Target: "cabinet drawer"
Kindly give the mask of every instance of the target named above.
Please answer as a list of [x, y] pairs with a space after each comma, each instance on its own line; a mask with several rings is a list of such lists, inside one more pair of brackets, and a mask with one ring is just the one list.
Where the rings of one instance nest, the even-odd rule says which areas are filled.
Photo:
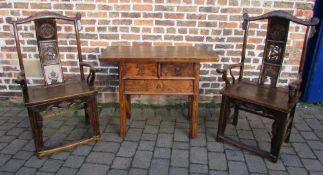
[[132, 78], [139, 77], [137, 78], [148, 77], [157, 77], [157, 63], [125, 63], [123, 69], [123, 76], [126, 78]]
[[128, 94], [176, 94], [180, 95], [193, 94], [193, 80], [125, 80], [125, 93]]
[[164, 77], [194, 77], [194, 74], [193, 63], [161, 63], [161, 76]]

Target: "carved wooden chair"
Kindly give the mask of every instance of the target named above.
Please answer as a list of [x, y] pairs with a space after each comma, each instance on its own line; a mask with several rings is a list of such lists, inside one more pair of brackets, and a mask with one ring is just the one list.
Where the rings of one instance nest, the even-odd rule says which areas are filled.
[[[36, 150], [38, 158], [61, 150], [71, 148], [75, 146], [93, 141], [98, 141], [100, 137], [96, 96], [97, 92], [94, 88], [95, 73], [98, 70], [90, 64], [82, 61], [80, 38], [79, 30], [81, 29], [80, 23], [81, 15], [77, 13], [76, 17], [69, 17], [51, 12], [39, 12], [26, 18], [14, 21], [10, 17], [6, 18], [7, 22], [12, 25], [20, 67], [20, 72], [15, 82], [21, 86], [25, 105], [28, 111], [31, 126]], [[71, 104], [77, 104], [85, 110], [85, 120], [90, 123], [93, 133], [91, 137], [86, 139], [75, 141], [71, 143], [49, 149], [44, 149], [43, 130], [43, 120], [58, 113], [52, 109], [60, 109], [60, 114], [71, 111]], [[44, 85], [30, 86], [27, 82], [21, 46], [21, 42], [19, 38], [18, 26], [24, 24], [34, 22], [35, 26], [35, 31], [41, 66], [44, 79]], [[64, 79], [60, 58], [58, 44], [57, 29], [56, 20], [61, 20], [74, 26], [79, 64], [80, 75], [80, 79], [74, 80]], [[83, 67], [89, 67], [89, 75], [85, 78]]]
[[[222, 77], [225, 82], [225, 87], [221, 90], [222, 100], [216, 141], [222, 141], [250, 151], [270, 159], [272, 161], [276, 162], [279, 156], [280, 149], [283, 141], [287, 142], [289, 141], [296, 104], [301, 93], [300, 88], [302, 74], [306, 53], [306, 48], [308, 40], [314, 32], [312, 29], [319, 23], [318, 18], [314, 18], [310, 21], [304, 21], [297, 18], [284, 11], [273, 11], [263, 15], [255, 17], [249, 17], [246, 12], [243, 16], [243, 22], [244, 36], [241, 63], [231, 65], [224, 69], [217, 69], [217, 73], [222, 73]], [[272, 127], [272, 135], [270, 152], [259, 149], [224, 135], [227, 123], [232, 122], [236, 127], [238, 120], [238, 115], [240, 110], [256, 114], [274, 120]], [[303, 48], [299, 69], [298, 79], [288, 85], [288, 89], [283, 87], [276, 87], [283, 61], [288, 35], [290, 21], [307, 27]], [[268, 19], [268, 24], [263, 59], [259, 76], [258, 82], [256, 83], [243, 79], [245, 56], [247, 45], [248, 31], [250, 21]], [[240, 68], [238, 81], [235, 79], [234, 75], [233, 68]], [[230, 115], [232, 109], [234, 114]], [[231, 78], [228, 78], [229, 71]]]

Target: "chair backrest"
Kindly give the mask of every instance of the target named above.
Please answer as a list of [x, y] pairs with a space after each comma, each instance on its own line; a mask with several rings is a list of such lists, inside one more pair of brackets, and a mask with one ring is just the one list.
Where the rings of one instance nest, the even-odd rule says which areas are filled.
[[[78, 12], [75, 17], [68, 17], [57, 13], [44, 11], [46, 12], [42, 12], [36, 13], [26, 18], [13, 21], [11, 17], [7, 17], [6, 20], [8, 23], [12, 24], [16, 45], [20, 68], [23, 73], [25, 70], [23, 60], [22, 50], [20, 44], [20, 40], [19, 36], [18, 25], [34, 22], [35, 26], [35, 31], [40, 60], [43, 76], [45, 81], [45, 85], [50, 85], [60, 83], [64, 83], [64, 77], [61, 64], [59, 52], [56, 20], [60, 20], [69, 21], [74, 25], [75, 34], [78, 53], [78, 58], [79, 62], [82, 62], [82, 58], [80, 42], [79, 31], [81, 30], [80, 23], [81, 16]], [[84, 80], [84, 73], [83, 68], [81, 65], [80, 68], [81, 80]]]
[[253, 17], [249, 17], [246, 12], [243, 16], [243, 22], [244, 36], [242, 56], [241, 59], [242, 65], [240, 69], [240, 74], [239, 79], [241, 80], [243, 76], [244, 63], [248, 38], [249, 23], [252, 21], [267, 19], [268, 20], [267, 31], [263, 56], [261, 68], [258, 81], [258, 85], [262, 85], [269, 80], [270, 87], [276, 87], [278, 79], [281, 69], [284, 57], [288, 37], [289, 29], [289, 25], [291, 21], [298, 24], [302, 25], [307, 26], [303, 47], [301, 59], [299, 69], [299, 76], [301, 76], [303, 69], [305, 59], [306, 55], [306, 49], [309, 38], [313, 35], [315, 31], [313, 26], [317, 25], [319, 22], [319, 18], [312, 18], [311, 21], [305, 21], [295, 17], [287, 12], [278, 10], [279, 11], [273, 11], [260, 16]]

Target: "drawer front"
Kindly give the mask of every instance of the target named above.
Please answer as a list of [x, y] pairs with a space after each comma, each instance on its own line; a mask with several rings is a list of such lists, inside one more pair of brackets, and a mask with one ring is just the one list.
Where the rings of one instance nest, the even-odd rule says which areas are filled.
[[161, 76], [164, 77], [194, 77], [194, 74], [193, 63], [161, 63]]
[[124, 71], [123, 76], [127, 78], [128, 77], [157, 77], [157, 63], [126, 63], [125, 65], [124, 63], [123, 73]]
[[193, 94], [193, 80], [125, 80], [125, 93], [128, 94], [179, 94], [177, 95], [184, 94]]

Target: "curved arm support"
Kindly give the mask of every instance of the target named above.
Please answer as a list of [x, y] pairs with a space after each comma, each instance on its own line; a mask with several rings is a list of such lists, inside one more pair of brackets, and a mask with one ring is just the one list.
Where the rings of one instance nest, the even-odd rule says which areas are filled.
[[232, 84], [235, 84], [235, 78], [232, 72], [233, 67], [234, 68], [241, 67], [242, 65], [242, 63], [237, 63], [239, 64], [232, 64], [227, 67], [223, 69], [217, 69], [215, 70], [219, 73], [222, 73], [222, 77], [225, 82], [226, 87], [229, 87], [231, 84], [228, 78], [227, 77], [227, 73], [229, 70], [230, 74], [230, 75], [232, 79]]
[[28, 95], [27, 82], [25, 77], [25, 73], [26, 72], [22, 71], [17, 75], [17, 77], [14, 81], [15, 83], [20, 85], [21, 86], [24, 98], [25, 103], [27, 100], [28, 102], [29, 97]]
[[18, 84], [22, 85], [26, 83], [25, 74], [25, 72], [21, 71], [22, 72], [18, 73], [17, 78], [13, 81], [17, 84]]
[[95, 77], [96, 72], [98, 72], [101, 70], [96, 68], [92, 65], [93, 64], [82, 62], [80, 62], [80, 66], [85, 67], [83, 66], [88, 67], [89, 67], [90, 71], [89, 75], [87, 77], [87, 84], [91, 87], [95, 86], [94, 85]]
[[301, 95], [300, 89], [302, 81], [301, 77], [299, 75], [298, 79], [295, 80], [288, 84], [289, 94], [289, 104], [292, 104], [298, 100], [298, 99]]

